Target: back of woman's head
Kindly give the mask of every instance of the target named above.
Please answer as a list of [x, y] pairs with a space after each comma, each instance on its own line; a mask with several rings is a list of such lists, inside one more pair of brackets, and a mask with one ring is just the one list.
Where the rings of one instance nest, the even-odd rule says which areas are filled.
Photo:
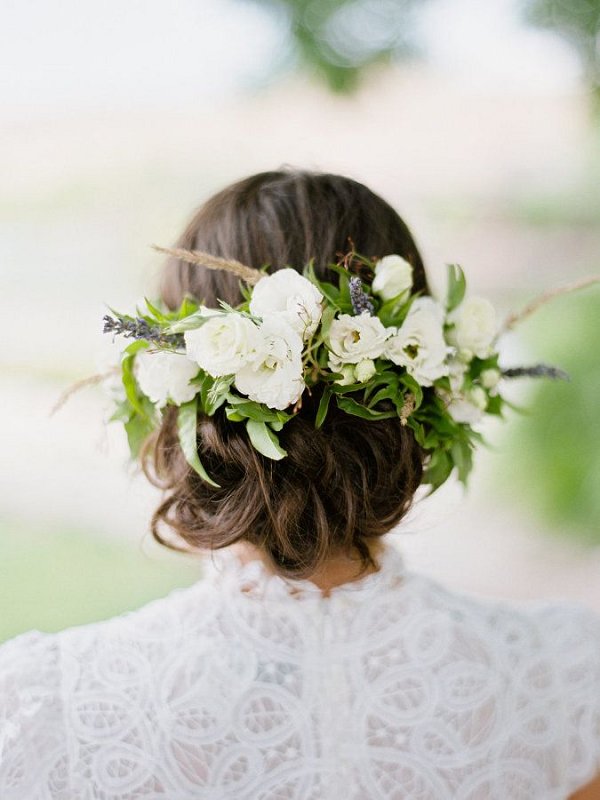
[[[178, 444], [176, 407], [166, 408], [161, 428], [146, 443], [143, 453], [144, 470], [151, 481], [165, 490], [165, 497], [152, 518], [152, 534], [165, 545], [174, 546], [172, 537], [165, 538], [161, 528], [166, 526], [191, 548], [218, 549], [243, 539], [261, 548], [279, 572], [292, 577], [306, 577], [317, 571], [332, 556], [357, 550], [365, 568], [370, 562], [368, 543], [392, 529], [406, 513], [422, 477], [424, 453], [415, 441], [411, 430], [395, 419], [366, 420], [351, 416], [331, 404], [324, 424], [317, 430], [313, 424], [320, 396], [319, 385], [303, 393], [300, 411], [284, 427], [278, 438], [289, 455], [276, 462], [255, 451], [243, 425], [226, 419], [220, 408], [213, 417], [199, 416], [196, 440], [201, 461], [221, 488], [206, 484], [187, 463]], [[270, 273], [287, 265], [301, 271], [312, 258], [317, 278], [335, 280], [335, 274], [326, 267], [352, 249], [373, 259], [396, 252], [413, 265], [414, 291], [429, 292], [422, 261], [409, 230], [391, 206], [360, 183], [341, 176], [293, 170], [259, 173], [229, 186], [209, 199], [194, 215], [175, 245], [239, 261], [257, 269], [268, 263]], [[160, 295], [169, 308], [176, 308], [187, 293], [209, 306], [216, 306], [219, 298], [234, 306], [242, 301], [238, 278], [227, 272], [208, 270], [171, 257], [162, 274]]]

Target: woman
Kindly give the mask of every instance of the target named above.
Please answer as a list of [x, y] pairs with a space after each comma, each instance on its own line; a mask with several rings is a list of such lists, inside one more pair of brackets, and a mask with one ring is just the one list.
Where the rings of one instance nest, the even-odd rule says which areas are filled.
[[[145, 441], [142, 455], [147, 476], [165, 489], [165, 498], [153, 516], [152, 531], [160, 542], [211, 553], [205, 579], [122, 617], [49, 635], [31, 631], [0, 647], [0, 795], [4, 800], [38, 798], [298, 799], [378, 798], [544, 800], [600, 798], [600, 618], [578, 606], [542, 604], [523, 610], [498, 602], [480, 602], [409, 571], [384, 535], [402, 520], [422, 479], [428, 456], [411, 428], [395, 416], [373, 420], [351, 416], [332, 404], [320, 429], [313, 423], [321, 395], [316, 386], [279, 435], [287, 457], [272, 461], [256, 451], [243, 426], [219, 412], [199, 418], [194, 449], [213, 484], [201, 479], [180, 446], [176, 407], [167, 407], [159, 430]], [[329, 266], [350, 248], [367, 255], [398, 254], [413, 267], [413, 292], [429, 293], [421, 257], [407, 227], [388, 204], [357, 182], [339, 176], [287, 170], [254, 175], [219, 192], [198, 211], [176, 244], [181, 248], [211, 253], [255, 268], [291, 266], [300, 271], [313, 258], [317, 278], [332, 278]], [[204, 270], [172, 257], [164, 271], [160, 292], [167, 307], [176, 310], [187, 293], [213, 308], [221, 299], [234, 306], [242, 301], [239, 278], [224, 271]]]

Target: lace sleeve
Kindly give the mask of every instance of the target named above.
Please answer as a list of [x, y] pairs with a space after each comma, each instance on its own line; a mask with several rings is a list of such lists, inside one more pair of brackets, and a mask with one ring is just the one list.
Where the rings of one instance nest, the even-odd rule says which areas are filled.
[[600, 773], [600, 616], [577, 603], [548, 609], [545, 615], [550, 646], [553, 651], [556, 667], [557, 684], [561, 695], [567, 745], [566, 761], [569, 780], [569, 791], [573, 792], [585, 785]]
[[58, 639], [53, 635], [33, 631], [19, 636], [0, 647], [0, 797], [4, 800], [20, 800], [51, 796], [68, 796], [61, 794], [68, 789], [68, 771], [66, 738], [63, 722]]

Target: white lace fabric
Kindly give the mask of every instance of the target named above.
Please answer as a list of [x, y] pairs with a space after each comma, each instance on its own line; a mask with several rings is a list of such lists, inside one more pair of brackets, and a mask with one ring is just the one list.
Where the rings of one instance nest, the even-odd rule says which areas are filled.
[[311, 581], [288, 581], [268, 574], [259, 561], [242, 565], [232, 553], [215, 554], [216, 568], [198, 583], [121, 617], [52, 634], [29, 632], [0, 647], [0, 799], [5, 800], [191, 800], [196, 798], [251, 800], [562, 800], [600, 772], [600, 617], [574, 603], [537, 603], [519, 607], [496, 601], [483, 601], [443, 588], [439, 583], [406, 569], [400, 553], [387, 542], [377, 572], [336, 588], [327, 599]]

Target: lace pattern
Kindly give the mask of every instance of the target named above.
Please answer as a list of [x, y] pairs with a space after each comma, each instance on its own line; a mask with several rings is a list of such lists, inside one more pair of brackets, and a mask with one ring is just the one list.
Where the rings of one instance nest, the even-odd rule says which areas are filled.
[[576, 604], [532, 604], [527, 608], [476, 600], [407, 570], [399, 553], [389, 543], [380, 558], [380, 570], [333, 590], [327, 599], [311, 581], [289, 581], [268, 574], [259, 561], [243, 565], [232, 553], [217, 553], [206, 579], [122, 617], [53, 634], [27, 633], [0, 647], [0, 797], [4, 800], [89, 800], [190, 800], [198, 798], [249, 800], [381, 800], [458, 798], [462, 800], [562, 800], [600, 771], [600, 618]]

